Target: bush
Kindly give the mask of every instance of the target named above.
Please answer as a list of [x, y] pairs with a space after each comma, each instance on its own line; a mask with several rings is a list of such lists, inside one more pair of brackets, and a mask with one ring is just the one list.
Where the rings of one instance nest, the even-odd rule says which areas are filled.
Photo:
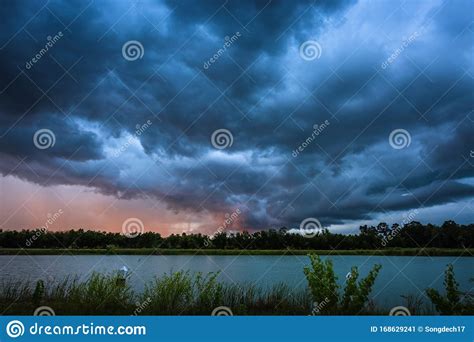
[[459, 284], [457, 282], [455, 278], [454, 269], [452, 264], [448, 264], [445, 273], [444, 286], [445, 284], [446, 297], [444, 297], [436, 290], [432, 288], [427, 289], [426, 293], [440, 314], [445, 315], [451, 315], [474, 314], [474, 304], [471, 298], [467, 295], [464, 296], [458, 289]]
[[369, 272], [368, 276], [358, 282], [357, 281], [359, 275], [357, 267], [352, 267], [350, 275], [346, 282], [345, 288], [342, 295], [339, 292], [339, 286], [337, 283], [337, 277], [334, 272], [331, 260], [322, 261], [318, 255], [309, 255], [311, 266], [304, 268], [304, 272], [307, 279], [314, 303], [313, 314], [358, 314], [363, 310], [368, 301], [368, 297], [371, 291], [378, 273], [381, 269], [381, 265], [374, 265], [373, 269]]

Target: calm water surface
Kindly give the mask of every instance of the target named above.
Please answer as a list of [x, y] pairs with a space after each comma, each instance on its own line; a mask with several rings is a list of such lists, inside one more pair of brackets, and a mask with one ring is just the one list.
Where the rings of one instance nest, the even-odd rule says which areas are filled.
[[[94, 255], [60, 256], [54, 255], [50, 256], [0, 256], [0, 281], [9, 280], [33, 280], [42, 279], [51, 281], [60, 280], [67, 276], [77, 276], [81, 279], [88, 277], [93, 271], [102, 272], [109, 272], [117, 270], [125, 265], [132, 271], [131, 282], [134, 288], [139, 291], [143, 289], [144, 283], [156, 277], [172, 271], [187, 270], [191, 272], [220, 272], [220, 280], [231, 283], [253, 283], [265, 287], [282, 281], [292, 287], [304, 288], [306, 283], [302, 268], [309, 263], [307, 256], [139, 256], [100, 256]], [[340, 282], [345, 281], [345, 276], [350, 270], [351, 266], [358, 266], [360, 275], [364, 277], [374, 264], [381, 264], [382, 268], [371, 296], [380, 305], [393, 306], [405, 303], [399, 295], [411, 294], [423, 296], [423, 291], [428, 287], [443, 289], [444, 269], [449, 262], [453, 264], [461, 290], [473, 292], [474, 283], [468, 280], [474, 277], [474, 257], [424, 257], [402, 256], [331, 256]]]

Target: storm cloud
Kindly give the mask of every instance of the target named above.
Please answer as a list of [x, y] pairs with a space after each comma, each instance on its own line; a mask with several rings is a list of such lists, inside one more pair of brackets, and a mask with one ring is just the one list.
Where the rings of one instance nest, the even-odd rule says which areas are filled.
[[[185, 212], [220, 214], [243, 208], [239, 228], [256, 229], [298, 225], [304, 218], [315, 217], [326, 226], [376, 219], [393, 212], [438, 207], [440, 212], [458, 202], [463, 209], [474, 198], [473, 77], [473, 2], [466, 1], [394, 2], [314, 1], [149, 1], [127, 2], [41, 1], [7, 2], [2, 9], [0, 37], [0, 173], [46, 187], [56, 185], [79, 185], [123, 200], [149, 198], [179, 215]], [[34, 140], [35, 133], [44, 128], [54, 133], [54, 145], [39, 149]], [[222, 150], [210, 141], [214, 131], [228, 129], [232, 143]], [[129, 55], [126, 47], [134, 40], [138, 55]]]

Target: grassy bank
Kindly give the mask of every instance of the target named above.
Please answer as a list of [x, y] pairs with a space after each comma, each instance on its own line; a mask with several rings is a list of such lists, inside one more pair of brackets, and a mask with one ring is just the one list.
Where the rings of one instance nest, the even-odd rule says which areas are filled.
[[[293, 289], [284, 284], [279, 284], [268, 288], [264, 288], [249, 284], [233, 284], [221, 283], [216, 280], [216, 274], [210, 274], [206, 276], [177, 272], [154, 280], [146, 284], [145, 290], [140, 293], [134, 292], [128, 283], [121, 284], [115, 275], [92, 274], [88, 281], [80, 282], [75, 279], [67, 279], [58, 283], [49, 283], [13, 282], [0, 284], [0, 312], [4, 315], [31, 315], [39, 307], [46, 306], [54, 310], [56, 315], [211, 315], [214, 309], [221, 307], [229, 308], [233, 315], [310, 315], [314, 304], [309, 289]], [[389, 309], [378, 308], [371, 302], [359, 315], [387, 315]], [[435, 314], [433, 309], [417, 307], [414, 312], [425, 314]], [[344, 312], [332, 312], [331, 314], [344, 314]]]
[[396, 256], [464, 256], [468, 257], [474, 255], [474, 249], [420, 248], [405, 248], [350, 250], [248, 250], [226, 249], [166, 249], [144, 248], [128, 249], [122, 248], [100, 249], [50, 249], [30, 248], [26, 249], [20, 248], [0, 248], [0, 255], [61, 255], [65, 254], [84, 255], [184, 255], [306, 255], [310, 254], [325, 255], [373, 255]]
[[[353, 266], [350, 273], [342, 284], [338, 282], [330, 257], [323, 259], [316, 255], [310, 255], [310, 265], [303, 267], [308, 286], [303, 288], [292, 288], [282, 283], [267, 287], [258, 286], [252, 283], [232, 284], [217, 281], [218, 273], [201, 274], [182, 271], [165, 275], [147, 282], [141, 292], [135, 292], [130, 281], [117, 273], [109, 274], [92, 273], [85, 281], [80, 281], [76, 278], [67, 278], [61, 281], [49, 280], [28, 281], [28, 280], [0, 282], [0, 315], [28, 315], [37, 314], [76, 315], [206, 315], [215, 314], [216, 310], [226, 315], [387, 315], [391, 308], [381, 308], [369, 298], [382, 265], [376, 265], [361, 279], [357, 266]], [[459, 291], [452, 264], [445, 271], [445, 292], [439, 292], [434, 289], [426, 289], [426, 293], [432, 303], [428, 304], [417, 297], [408, 295], [400, 296], [406, 302], [404, 310], [408, 310], [413, 315], [428, 315], [440, 313], [446, 315], [474, 315], [474, 302], [472, 297]]]
[[75, 279], [67, 279], [58, 283], [44, 283], [14, 282], [2, 284], [0, 288], [0, 312], [5, 315], [32, 315], [36, 308], [44, 305], [53, 309], [56, 315], [210, 315], [214, 309], [223, 306], [231, 308], [232, 313], [238, 315], [302, 315], [309, 314], [311, 310], [311, 297], [309, 292], [305, 290], [294, 291], [286, 285], [281, 284], [268, 288], [261, 288], [251, 284], [237, 285], [224, 284], [216, 281], [216, 274], [210, 274], [206, 276], [177, 272], [154, 280], [146, 284], [145, 289], [142, 293], [135, 293], [128, 283], [121, 283], [115, 275], [92, 274], [88, 281], [80, 282]]

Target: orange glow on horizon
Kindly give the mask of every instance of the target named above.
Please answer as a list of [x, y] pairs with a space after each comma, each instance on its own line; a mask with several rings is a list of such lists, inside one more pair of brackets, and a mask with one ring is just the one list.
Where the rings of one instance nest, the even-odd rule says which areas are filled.
[[1, 201], [0, 223], [0, 229], [8, 230], [35, 229], [45, 225], [49, 217], [57, 216], [53, 223], [48, 225], [48, 230], [55, 231], [74, 229], [94, 230], [116, 232], [122, 232], [122, 223], [130, 217], [138, 218], [142, 221], [146, 231], [159, 232], [163, 237], [171, 234], [192, 233], [214, 234], [221, 226], [226, 230], [237, 231], [241, 230], [240, 224], [243, 213], [238, 214], [234, 211], [225, 213], [196, 212], [184, 211], [177, 213], [167, 208], [164, 203], [150, 199], [118, 199], [112, 196], [101, 194], [92, 189], [81, 186], [58, 185], [46, 187], [31, 183], [12, 176], [1, 177], [0, 186], [2, 193], [9, 194], [7, 199], [4, 195]]

